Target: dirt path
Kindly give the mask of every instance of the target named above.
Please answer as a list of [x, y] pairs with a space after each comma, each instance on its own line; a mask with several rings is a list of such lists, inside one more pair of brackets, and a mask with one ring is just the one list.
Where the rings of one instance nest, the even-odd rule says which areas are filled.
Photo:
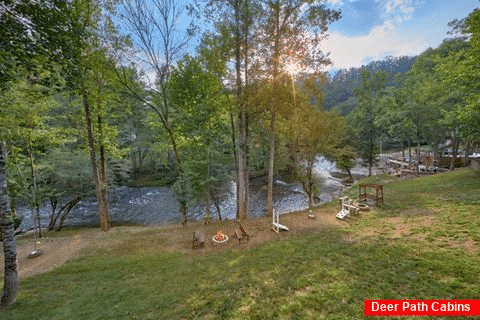
[[[250, 242], [240, 245], [236, 239], [232, 239], [224, 246], [215, 246], [210, 238], [219, 230], [233, 238], [236, 221], [216, 221], [206, 225], [199, 223], [191, 223], [184, 226], [177, 225], [153, 227], [124, 226], [113, 228], [111, 232], [136, 233], [143, 232], [147, 229], [154, 229], [159, 235], [163, 234], [167, 240], [162, 242], [161, 246], [167, 251], [180, 251], [201, 254], [212, 251], [224, 250], [228, 248], [246, 248], [277, 239], [283, 239], [293, 235], [305, 234], [317, 232], [323, 228], [342, 224], [335, 218], [336, 208], [325, 209], [282, 215], [280, 217], [280, 223], [290, 228], [289, 232], [274, 233], [271, 228], [272, 217], [267, 217], [245, 220], [243, 224], [250, 237]], [[35, 241], [30, 237], [18, 237], [17, 242], [18, 270], [20, 279], [52, 270], [62, 265], [69, 260], [79, 257], [90, 245], [114, 245], [109, 239], [108, 234], [95, 229], [89, 229], [78, 232], [74, 230], [60, 233], [47, 233], [45, 237], [39, 240], [37, 247], [43, 252], [39, 257], [29, 258], [29, 253], [35, 249]], [[192, 250], [192, 233], [196, 230], [202, 231], [206, 238], [205, 248]], [[3, 250], [0, 254], [0, 270], [3, 270]], [[309, 213], [315, 215], [315, 219], [308, 218]]]
[[[37, 247], [43, 254], [33, 258], [29, 257], [29, 255], [35, 248], [35, 241], [31, 238], [21, 238], [17, 240], [18, 273], [20, 278], [28, 277], [36, 274], [49, 271], [63, 264], [70, 259], [78, 256], [85, 247], [89, 244], [91, 240], [80, 233], [70, 236], [55, 236], [51, 237], [47, 236], [37, 241]], [[3, 251], [0, 255], [1, 260], [0, 265], [2, 271], [4, 262]]]

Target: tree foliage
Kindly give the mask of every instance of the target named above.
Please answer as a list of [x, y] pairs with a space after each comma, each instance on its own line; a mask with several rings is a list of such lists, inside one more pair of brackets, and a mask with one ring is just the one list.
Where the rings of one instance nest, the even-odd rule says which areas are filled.
[[[71, 30], [69, 16], [65, 13], [69, 10], [68, 1], [40, 0], [33, 3], [26, 1], [1, 1], [0, 6], [0, 64], [0, 95], [4, 93], [16, 79], [26, 78], [47, 83], [51, 86], [58, 86], [61, 79], [50, 76], [59, 74], [55, 72], [44, 74], [44, 70], [53, 71], [60, 66], [75, 64], [74, 57], [69, 54], [75, 47], [70, 45], [69, 31]], [[8, 198], [8, 193], [6, 167], [6, 146], [4, 142], [11, 134], [6, 130], [2, 130], [0, 138], [1, 143], [0, 170], [0, 191], [1, 199], [0, 204], [2, 232], [4, 247], [5, 264], [4, 271], [4, 287], [1, 302], [2, 307], [15, 302], [18, 285], [18, 280], [16, 260], [16, 247], [10, 208]], [[66, 64], [54, 63], [60, 61]]]
[[287, 146], [295, 173], [295, 178], [301, 182], [304, 190], [308, 197], [308, 202], [310, 207], [315, 204], [314, 199], [318, 192], [317, 184], [320, 182], [316, 179], [313, 169], [318, 156], [322, 155], [330, 159], [335, 159], [347, 154], [345, 141], [346, 135], [346, 121], [336, 113], [326, 112], [314, 107], [311, 103], [311, 92], [303, 86], [295, 95], [291, 100], [295, 99], [294, 108], [289, 109], [285, 115], [285, 120], [281, 121], [281, 132], [286, 138]]
[[368, 69], [364, 69], [361, 74], [360, 87], [354, 90], [359, 102], [359, 107], [351, 115], [352, 121], [358, 137], [358, 145], [359, 155], [362, 159], [364, 163], [369, 169], [369, 175], [372, 175], [372, 168], [376, 161], [376, 157], [379, 151], [378, 146], [381, 133], [378, 125], [377, 118], [381, 112], [380, 102], [385, 93], [386, 73], [379, 71], [372, 75]]
[[[168, 95], [173, 107], [172, 120], [172, 128], [179, 142], [178, 146], [184, 156], [183, 162], [185, 166], [185, 182], [190, 188], [190, 198], [196, 202], [204, 198], [208, 216], [211, 194], [215, 193], [217, 185], [230, 179], [231, 157], [225, 150], [229, 150], [228, 120], [225, 116], [227, 112], [225, 107], [226, 99], [222, 91], [222, 85], [217, 77], [203, 68], [199, 61], [186, 55], [173, 70], [171, 75]], [[179, 197], [188, 195], [179, 193]]]
[[[480, 62], [480, 10], [477, 9], [471, 13], [463, 23], [460, 23], [462, 34], [470, 37], [466, 43], [467, 47], [462, 45], [459, 49], [452, 52], [437, 68], [443, 82], [444, 87], [451, 92], [452, 90], [459, 93], [464, 97], [455, 109], [451, 110], [452, 114], [447, 115], [447, 122], [454, 123], [458, 123], [459, 132], [464, 138], [478, 142], [480, 135], [480, 105], [479, 101], [480, 95], [477, 84], [480, 79], [480, 74], [478, 71], [478, 66]], [[462, 40], [456, 42], [463, 43]]]

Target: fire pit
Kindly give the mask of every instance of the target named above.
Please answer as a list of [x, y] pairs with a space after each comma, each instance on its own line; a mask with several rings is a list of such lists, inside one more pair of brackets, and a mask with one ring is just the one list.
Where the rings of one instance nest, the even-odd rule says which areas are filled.
[[218, 231], [217, 234], [212, 237], [212, 240], [214, 244], [225, 244], [228, 240], [228, 236], [223, 233], [222, 231]]

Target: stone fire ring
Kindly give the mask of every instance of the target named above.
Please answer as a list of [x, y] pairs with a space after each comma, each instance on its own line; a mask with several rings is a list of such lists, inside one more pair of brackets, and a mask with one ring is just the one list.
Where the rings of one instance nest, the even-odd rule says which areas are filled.
[[226, 234], [225, 236], [225, 239], [220, 241], [221, 240], [216, 240], [215, 236], [212, 237], [212, 242], [213, 240], [214, 244], [223, 244], [227, 242], [229, 238]]

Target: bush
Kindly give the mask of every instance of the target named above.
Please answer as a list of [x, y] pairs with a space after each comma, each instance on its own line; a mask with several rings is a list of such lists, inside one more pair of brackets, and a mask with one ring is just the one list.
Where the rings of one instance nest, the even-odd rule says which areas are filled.
[[14, 215], [13, 218], [14, 227], [15, 231], [20, 225], [22, 221], [22, 217], [17, 215]]

